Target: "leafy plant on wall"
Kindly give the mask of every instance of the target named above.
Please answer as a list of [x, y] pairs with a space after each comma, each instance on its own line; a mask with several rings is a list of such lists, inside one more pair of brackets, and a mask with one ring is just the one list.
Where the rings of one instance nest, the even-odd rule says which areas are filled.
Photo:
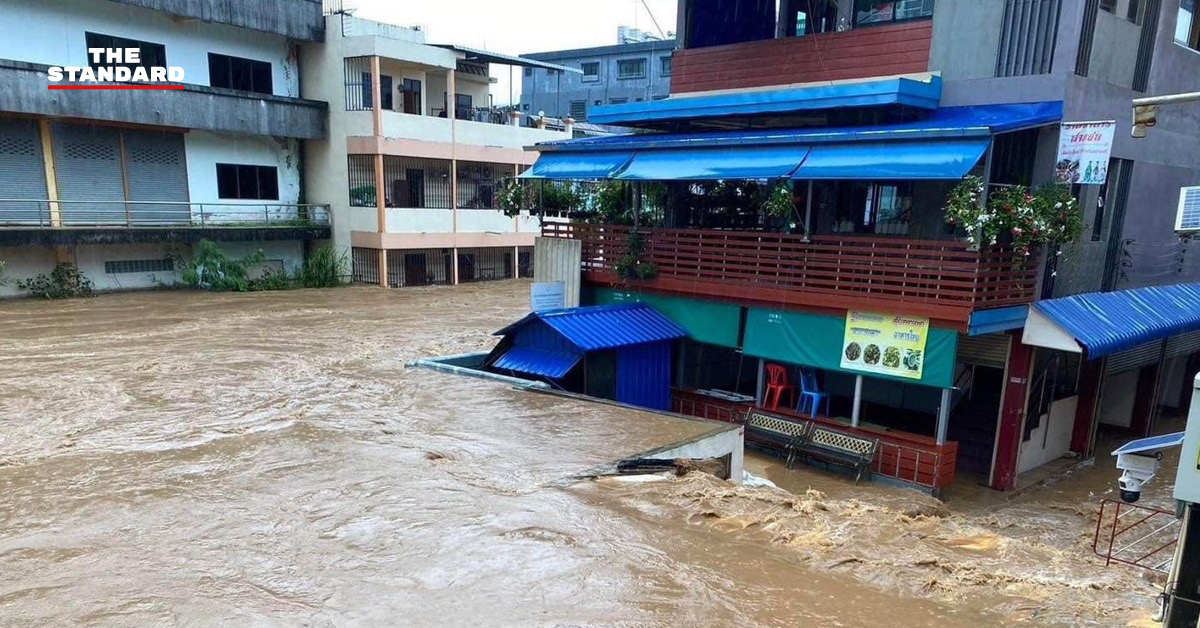
[[81, 273], [74, 263], [59, 263], [49, 275], [40, 274], [33, 278], [17, 282], [17, 288], [28, 291], [34, 296], [49, 299], [58, 299], [84, 297], [91, 297], [94, 293], [93, 283]]
[[1035, 246], [1046, 244], [1060, 245], [1073, 242], [1078, 238], [1082, 225], [1081, 208], [1066, 186], [1050, 183], [1031, 190], [1025, 186], [1006, 186], [995, 189], [988, 197], [986, 205], [982, 202], [984, 194], [984, 182], [979, 176], [966, 178], [950, 192], [945, 209], [945, 220], [949, 225], [962, 228], [967, 234], [966, 239], [973, 244], [988, 245], [1010, 242], [1018, 250], [1029, 256]]
[[625, 280], [638, 279], [649, 279], [657, 276], [657, 266], [646, 258], [646, 242], [642, 235], [634, 231], [630, 231], [627, 242], [626, 253], [616, 261], [615, 270], [618, 276]]

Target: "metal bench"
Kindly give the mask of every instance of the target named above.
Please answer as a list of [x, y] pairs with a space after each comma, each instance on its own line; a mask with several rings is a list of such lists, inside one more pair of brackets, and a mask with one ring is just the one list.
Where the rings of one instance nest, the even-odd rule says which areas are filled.
[[806, 459], [817, 459], [828, 464], [836, 464], [856, 470], [855, 485], [865, 473], [870, 480], [872, 462], [879, 445], [879, 439], [871, 440], [814, 425], [794, 446], [794, 453]]
[[761, 444], [781, 450], [787, 454], [787, 467], [791, 468], [795, 457], [797, 444], [805, 439], [812, 424], [806, 421], [796, 421], [783, 418], [757, 410], [752, 410], [747, 413], [745, 424], [747, 439]]

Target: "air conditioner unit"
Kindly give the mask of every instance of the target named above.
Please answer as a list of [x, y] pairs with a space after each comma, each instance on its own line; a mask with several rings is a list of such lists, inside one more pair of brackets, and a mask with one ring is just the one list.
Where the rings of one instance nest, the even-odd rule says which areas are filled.
[[1200, 186], [1181, 187], [1175, 230], [1179, 233], [1189, 233], [1200, 232]]

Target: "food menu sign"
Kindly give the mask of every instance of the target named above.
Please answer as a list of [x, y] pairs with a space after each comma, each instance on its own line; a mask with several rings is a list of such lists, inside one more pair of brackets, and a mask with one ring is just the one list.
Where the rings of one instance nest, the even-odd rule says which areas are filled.
[[1061, 184], [1102, 184], [1106, 182], [1108, 165], [1112, 149], [1116, 126], [1116, 121], [1062, 123], [1060, 133], [1060, 139], [1055, 170], [1055, 181]]
[[841, 364], [844, 369], [911, 379], [922, 379], [926, 345], [929, 329], [929, 318], [865, 312], [851, 310], [847, 312]]

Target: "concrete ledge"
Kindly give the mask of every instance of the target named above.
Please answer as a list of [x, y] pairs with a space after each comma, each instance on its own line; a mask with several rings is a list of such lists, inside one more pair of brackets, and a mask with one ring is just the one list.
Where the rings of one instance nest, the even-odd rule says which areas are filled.
[[120, 3], [161, 11], [182, 17], [246, 28], [257, 31], [276, 34], [299, 40], [319, 42], [324, 41], [324, 20], [321, 1], [317, 0], [111, 0]]
[[0, 229], [0, 246], [58, 246], [148, 243], [194, 243], [203, 239], [224, 242], [297, 240], [315, 240], [331, 238], [331, 229], [327, 227], [227, 227], [223, 228], [119, 228]]
[[327, 135], [328, 104], [323, 102], [187, 84], [183, 90], [138, 91], [120, 90], [48, 90], [47, 65], [0, 59], [0, 111], [58, 117], [76, 118], [231, 133], [309, 139], [325, 139]]

